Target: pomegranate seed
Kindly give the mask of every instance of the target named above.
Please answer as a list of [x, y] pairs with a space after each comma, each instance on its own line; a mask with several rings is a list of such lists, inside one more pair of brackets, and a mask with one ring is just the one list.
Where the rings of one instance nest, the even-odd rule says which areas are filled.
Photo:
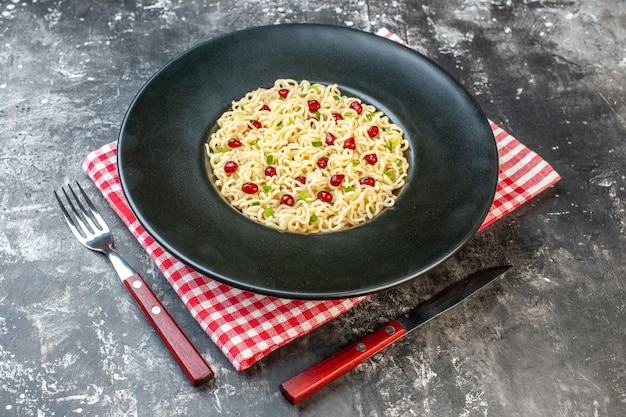
[[261, 110], [266, 111], [270, 111], [269, 105], [268, 107], [266, 104], [264, 104], [261, 109]]
[[338, 114], [339, 113], [334, 113], [333, 116], [334, 117], [336, 121], [343, 120], [343, 119], [342, 115]]
[[306, 184], [306, 177], [302, 176], [298, 176], [294, 179], [297, 181], [301, 183], [302, 184]]
[[372, 154], [368, 154], [364, 155], [364, 158], [367, 163], [371, 165], [377, 164], [375, 163], [379, 160], [377, 160], [377, 155], [373, 153]]
[[308, 100], [307, 104], [310, 111], [313, 112], [317, 112], [320, 108], [320, 103], [316, 100]]
[[332, 195], [330, 192], [326, 191], [321, 191], [317, 193], [317, 198], [322, 201], [327, 203], [332, 201]]
[[294, 199], [291, 195], [287, 194], [286, 194], [282, 196], [280, 200], [280, 204], [283, 204], [288, 206], [292, 206], [295, 204], [295, 200]]
[[325, 141], [328, 146], [329, 144], [329, 146], [334, 144], [336, 137], [331, 133], [327, 133]]
[[250, 122], [250, 128], [254, 127], [254, 128], [258, 129], [262, 127], [262, 125], [259, 121], [255, 120], [254, 120]]
[[364, 185], [373, 186], [375, 185], [375, 180], [371, 177], [364, 177], [359, 180], [360, 184]]
[[232, 138], [228, 140], [228, 145], [230, 148], [234, 148], [242, 146], [242, 144], [239, 140]]
[[345, 140], [343, 147], [345, 149], [349, 149], [354, 150], [356, 146], [355, 145], [355, 141], [353, 137], [351, 137]]
[[362, 112], [362, 107], [360, 103], [356, 101], [355, 101], [350, 104], [350, 108], [351, 108], [357, 112], [357, 114], [361, 114]]
[[242, 185], [242, 191], [245, 193], [249, 194], [253, 194], [257, 192], [258, 191], [258, 187], [256, 184], [249, 182], [247, 182]]
[[238, 169], [238, 165], [236, 162], [232, 161], [228, 161], [224, 166], [224, 171], [229, 174], [234, 172]]
[[287, 98], [288, 94], [289, 94], [289, 90], [287, 89], [280, 89], [278, 92], [279, 96], [284, 99]]
[[345, 177], [345, 175], [341, 174], [337, 174], [330, 177], [330, 183], [332, 186], [336, 186], [340, 185], [343, 181]]
[[371, 126], [367, 131], [368, 136], [372, 138], [378, 135], [379, 131], [379, 128], [376, 126]]
[[328, 158], [326, 157], [320, 157], [317, 162], [317, 165], [318, 167], [323, 169], [327, 167], [328, 163]]
[[267, 177], [276, 176], [277, 174], [277, 173], [276, 169], [272, 166], [267, 166], [269, 167], [266, 167], [264, 172]]

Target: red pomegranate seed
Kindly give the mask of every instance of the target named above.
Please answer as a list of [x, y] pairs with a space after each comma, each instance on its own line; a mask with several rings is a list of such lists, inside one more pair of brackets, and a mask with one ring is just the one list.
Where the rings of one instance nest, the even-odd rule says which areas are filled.
[[334, 112], [333, 117], [334, 117], [336, 121], [343, 120], [343, 118], [341, 114], [335, 113]]
[[238, 169], [238, 165], [236, 162], [232, 161], [228, 161], [224, 166], [224, 171], [229, 174], [234, 172]]
[[375, 163], [379, 160], [377, 160], [377, 155], [373, 153], [372, 154], [368, 154], [364, 155], [364, 158], [367, 163], [371, 165], [377, 164]]
[[372, 138], [378, 135], [379, 131], [379, 128], [376, 126], [371, 126], [367, 131], [368, 136]]
[[373, 186], [375, 185], [375, 180], [371, 177], [364, 177], [359, 180], [360, 184], [364, 185]]
[[264, 172], [267, 177], [276, 176], [277, 174], [277, 173], [276, 169], [272, 166], [267, 166], [269, 167], [266, 167]]
[[316, 100], [308, 100], [307, 104], [310, 111], [313, 112], [317, 112], [320, 108], [320, 103]]
[[343, 181], [345, 177], [345, 175], [341, 174], [337, 174], [330, 177], [330, 183], [332, 186], [336, 186], [340, 185]]
[[287, 89], [280, 89], [278, 92], [279, 96], [284, 99], [287, 98], [288, 94], [289, 94], [289, 90]]
[[332, 201], [332, 195], [330, 192], [326, 191], [321, 191], [317, 193], [317, 198], [322, 201], [327, 203]]
[[323, 169], [327, 167], [328, 163], [328, 158], [326, 157], [320, 157], [317, 162], [317, 165], [318, 167]]
[[298, 176], [294, 179], [297, 181], [301, 183], [302, 184], [306, 184], [306, 177], [302, 176]]
[[350, 108], [351, 108], [357, 112], [357, 114], [361, 114], [362, 112], [362, 107], [360, 103], [356, 101], [355, 101], [350, 104]]
[[345, 140], [343, 147], [345, 149], [349, 149], [354, 150], [356, 146], [355, 145], [355, 141], [353, 137], [351, 137]]
[[295, 200], [294, 199], [291, 195], [287, 194], [286, 194], [282, 196], [280, 200], [280, 204], [283, 204], [288, 206], [292, 206], [295, 204]]
[[269, 105], [268, 107], [266, 104], [264, 104], [261, 109], [261, 110], [266, 111], [270, 111]]
[[245, 193], [249, 194], [253, 194], [257, 192], [258, 191], [258, 187], [256, 184], [249, 182], [247, 182], [242, 185], [242, 191]]
[[228, 145], [230, 148], [234, 148], [242, 146], [242, 144], [239, 140], [232, 138], [228, 140]]
[[254, 127], [254, 128], [258, 129], [262, 127], [262, 125], [259, 121], [255, 120], [252, 120], [250, 123], [250, 128]]
[[328, 146], [329, 144], [329, 146], [334, 144], [336, 137], [331, 133], [327, 133], [325, 141]]

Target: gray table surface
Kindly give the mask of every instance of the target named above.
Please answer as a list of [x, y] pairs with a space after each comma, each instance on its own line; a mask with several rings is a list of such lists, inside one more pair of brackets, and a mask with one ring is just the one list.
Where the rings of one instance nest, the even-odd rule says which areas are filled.
[[[626, 416], [625, 300], [626, 4], [623, 0], [588, 2], [574, 0], [480, 1], [341, 0], [335, 1], [119, 1], [3, 0], [0, 5], [0, 414], [4, 416], [414, 416]], [[136, 93], [153, 73], [183, 51], [204, 40], [242, 28], [286, 22], [313, 22], [352, 27], [373, 32], [385, 26], [446, 69], [473, 93], [487, 115], [548, 160], [563, 177], [559, 184], [473, 238], [460, 252], [422, 278], [375, 295], [346, 314], [282, 348], [244, 372], [237, 372], [191, 317], [176, 294], [112, 211], [104, 212], [115, 231], [118, 248], [143, 275], [216, 372], [218, 378], [203, 387], [193, 389], [121, 285], [105, 258], [84, 249], [69, 234], [51, 193], [69, 180], [81, 180], [101, 208], [107, 206], [80, 168], [86, 153], [116, 138], [124, 113]], [[296, 407], [287, 403], [278, 392], [277, 384], [429, 297], [433, 292], [477, 267], [511, 262], [516, 268], [480, 294], [398, 342]]]

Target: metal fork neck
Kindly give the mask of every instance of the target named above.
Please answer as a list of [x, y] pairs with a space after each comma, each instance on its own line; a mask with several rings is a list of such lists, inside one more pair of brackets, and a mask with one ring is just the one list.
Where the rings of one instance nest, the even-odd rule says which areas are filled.
[[136, 271], [118, 254], [112, 246], [109, 246], [105, 252], [113, 265], [118, 275], [122, 281], [136, 274]]

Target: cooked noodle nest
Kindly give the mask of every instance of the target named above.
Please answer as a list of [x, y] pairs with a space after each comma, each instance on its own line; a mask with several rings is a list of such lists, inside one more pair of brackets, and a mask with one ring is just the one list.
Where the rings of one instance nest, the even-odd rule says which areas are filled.
[[[390, 121], [388, 117], [371, 105], [364, 103], [359, 99], [342, 94], [337, 85], [312, 84], [307, 81], [280, 79], [270, 88], [260, 88], [233, 102], [231, 108], [218, 119], [216, 129], [210, 136], [206, 146], [209, 173], [215, 185], [226, 201], [247, 217], [267, 226], [291, 232], [314, 233], [337, 231], [362, 224], [393, 205], [407, 177], [409, 164], [405, 154], [409, 146], [401, 128]], [[344, 177], [337, 185], [338, 176]]]

